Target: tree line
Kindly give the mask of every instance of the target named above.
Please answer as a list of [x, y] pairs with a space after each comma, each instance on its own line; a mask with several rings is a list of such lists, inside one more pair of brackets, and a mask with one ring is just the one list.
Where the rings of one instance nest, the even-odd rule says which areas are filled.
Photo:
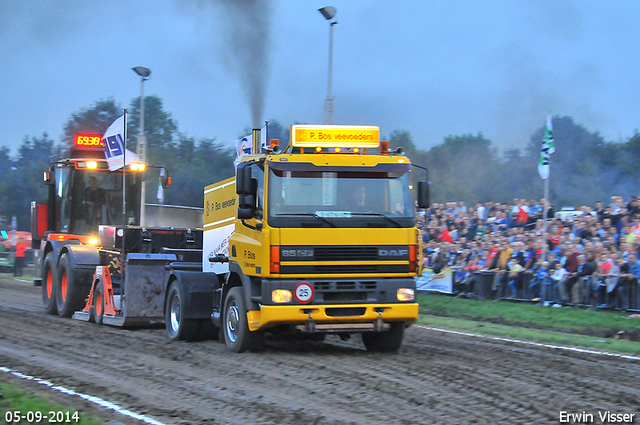
[[[164, 191], [164, 204], [203, 207], [203, 187], [234, 174], [235, 148], [229, 144], [218, 144], [214, 138], [205, 138], [197, 140], [178, 130], [178, 126], [170, 113], [164, 110], [161, 99], [155, 96], [145, 96], [145, 132], [147, 139], [147, 163], [166, 167], [172, 179], [172, 186]], [[68, 157], [70, 148], [76, 133], [104, 134], [109, 125], [123, 114], [123, 108], [112, 99], [106, 99], [73, 113], [64, 126], [63, 140], [56, 144], [46, 133], [39, 137], [25, 137], [15, 157], [10, 156], [10, 149], [5, 146], [0, 147], [0, 216], [4, 221], [3, 226], [10, 224], [11, 216], [17, 216], [19, 230], [30, 230], [30, 203], [34, 200], [43, 201], [47, 200], [47, 188], [43, 182], [43, 172], [47, 170], [51, 161]], [[140, 97], [132, 100], [127, 115], [127, 148], [135, 152], [140, 113]]]
[[[443, 142], [428, 149], [419, 149], [408, 130], [395, 130], [387, 137], [392, 147], [403, 147], [412, 162], [429, 168], [433, 202], [460, 201], [471, 203], [478, 201], [512, 202], [514, 198], [542, 198], [543, 182], [536, 172], [544, 130], [541, 124], [524, 149], [510, 149], [500, 152], [481, 134], [444, 137]], [[612, 195], [630, 196], [640, 194], [637, 183], [640, 173], [637, 163], [640, 153], [640, 132], [625, 142], [611, 143], [565, 116], [555, 116], [553, 122], [556, 152], [551, 158], [550, 199], [555, 206], [593, 204], [598, 200], [606, 201]], [[213, 138], [196, 139], [180, 131], [177, 123], [163, 107], [162, 100], [156, 96], [145, 96], [145, 132], [147, 139], [147, 163], [166, 166], [173, 180], [172, 188], [164, 191], [164, 204], [203, 207], [203, 187], [233, 175], [235, 148], [230, 142], [219, 143]], [[0, 146], [0, 216], [8, 225], [12, 216], [17, 216], [19, 230], [30, 230], [30, 201], [46, 201], [47, 190], [42, 180], [42, 172], [47, 170], [49, 161], [67, 157], [75, 133], [90, 133], [103, 134], [109, 125], [122, 114], [122, 108], [112, 99], [106, 99], [73, 113], [64, 126], [63, 140], [57, 144], [46, 133], [38, 137], [25, 137], [14, 158], [8, 146]], [[131, 100], [127, 119], [128, 148], [135, 152], [140, 112], [140, 97]], [[269, 123], [269, 139], [278, 138], [282, 147], [288, 144], [288, 129], [272, 119]], [[249, 129], [239, 130], [239, 137], [250, 133]]]
[[[445, 137], [443, 142], [425, 151], [417, 148], [409, 131], [396, 130], [390, 134], [390, 146], [395, 147], [402, 146], [412, 162], [428, 167], [430, 180], [432, 184], [432, 202], [463, 201], [470, 203], [489, 201], [512, 203], [514, 198], [539, 199], [543, 197], [544, 182], [538, 174], [538, 164], [544, 132], [544, 123], [533, 134], [524, 149], [508, 149], [501, 153], [482, 134]], [[549, 198], [556, 210], [564, 206], [593, 205], [600, 199], [607, 205], [611, 196], [618, 194], [626, 198], [640, 195], [640, 167], [638, 163], [640, 156], [640, 132], [634, 135], [625, 142], [606, 142], [598, 132], [591, 132], [568, 116], [555, 116], [552, 121], [555, 151], [550, 160]]]

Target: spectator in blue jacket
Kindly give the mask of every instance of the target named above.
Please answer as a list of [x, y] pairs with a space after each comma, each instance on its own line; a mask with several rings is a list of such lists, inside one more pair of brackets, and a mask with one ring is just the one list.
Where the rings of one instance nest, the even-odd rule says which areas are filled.
[[637, 254], [633, 252], [628, 254], [629, 271], [627, 275], [626, 273], [627, 280], [626, 284], [629, 303], [629, 308], [638, 308], [640, 305], [640, 297], [638, 287], [640, 276], [640, 261]]

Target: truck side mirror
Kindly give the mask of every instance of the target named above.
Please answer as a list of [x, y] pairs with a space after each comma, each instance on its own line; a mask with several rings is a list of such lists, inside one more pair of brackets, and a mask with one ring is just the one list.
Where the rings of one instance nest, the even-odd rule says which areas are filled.
[[255, 216], [257, 192], [258, 180], [252, 177], [252, 170], [249, 165], [238, 166], [238, 171], [236, 179], [236, 191], [239, 196], [238, 199], [238, 219], [249, 219]]
[[45, 233], [48, 229], [48, 214], [49, 212], [47, 203], [39, 203], [35, 201], [31, 201], [31, 222], [32, 244], [32, 249], [40, 249], [40, 241], [45, 238]]
[[430, 189], [429, 182], [423, 181], [418, 181], [418, 208], [429, 208], [430, 204]]
[[257, 179], [255, 186], [253, 183], [255, 179], [252, 178], [252, 166], [244, 166], [244, 172], [243, 187], [242, 189], [245, 194], [255, 196], [257, 189]]
[[238, 215], [238, 219], [250, 219], [254, 217], [253, 208], [238, 208], [237, 215]]
[[244, 179], [244, 172], [245, 164], [239, 164], [236, 170], [236, 194], [240, 195], [242, 194]]
[[239, 195], [247, 194], [251, 194], [252, 190], [252, 169], [249, 163], [245, 163], [239, 165], [237, 169], [236, 182], [236, 193]]
[[159, 178], [161, 186], [164, 188], [166, 188], [171, 185], [171, 177], [170, 177], [167, 169], [163, 167], [160, 170], [160, 174]]

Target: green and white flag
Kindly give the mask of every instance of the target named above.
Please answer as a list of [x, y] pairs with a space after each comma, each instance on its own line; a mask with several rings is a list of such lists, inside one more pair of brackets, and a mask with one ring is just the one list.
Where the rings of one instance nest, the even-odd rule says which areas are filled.
[[554, 141], [552, 133], [552, 122], [551, 117], [552, 116], [548, 115], [545, 131], [545, 134], [542, 143], [541, 154], [538, 166], [538, 170], [540, 175], [543, 180], [549, 178], [549, 173], [550, 155], [554, 153], [555, 151]]

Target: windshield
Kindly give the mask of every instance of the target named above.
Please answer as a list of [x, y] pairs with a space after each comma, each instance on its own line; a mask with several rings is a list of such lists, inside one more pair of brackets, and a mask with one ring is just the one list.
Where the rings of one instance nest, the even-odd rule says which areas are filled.
[[410, 227], [414, 225], [413, 205], [408, 166], [379, 166], [369, 171], [352, 168], [313, 167], [317, 170], [291, 170], [270, 168], [268, 185], [269, 189], [268, 208], [270, 225], [274, 227], [318, 227], [322, 226], [339, 227]]
[[[60, 231], [78, 234], [97, 234], [99, 225], [119, 225], [123, 223], [122, 206], [122, 172], [110, 172], [105, 169], [84, 170], [62, 167], [56, 169], [56, 202], [59, 207]], [[140, 173], [127, 173], [127, 224], [137, 225], [139, 221], [139, 194], [141, 178]]]

